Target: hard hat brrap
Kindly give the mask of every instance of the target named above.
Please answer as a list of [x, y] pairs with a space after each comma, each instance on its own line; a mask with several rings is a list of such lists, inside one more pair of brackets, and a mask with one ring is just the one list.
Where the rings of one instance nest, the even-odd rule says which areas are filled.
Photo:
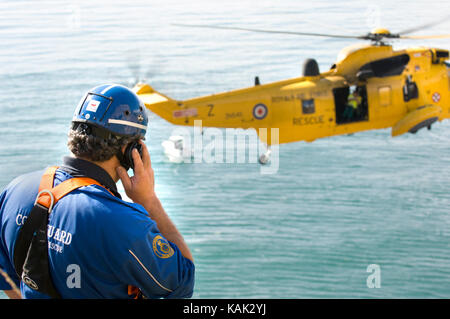
[[136, 94], [127, 87], [117, 84], [108, 84], [98, 86], [90, 90], [81, 100], [75, 111], [72, 121], [74, 124], [81, 123], [89, 124], [94, 130], [97, 135], [112, 135], [142, 138], [145, 136], [148, 122], [148, 118], [145, 110], [145, 106]]

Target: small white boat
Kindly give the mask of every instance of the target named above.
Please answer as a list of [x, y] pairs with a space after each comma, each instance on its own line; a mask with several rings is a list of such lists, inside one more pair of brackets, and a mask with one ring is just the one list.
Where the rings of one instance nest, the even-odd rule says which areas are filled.
[[168, 140], [162, 142], [162, 146], [164, 150], [164, 153], [167, 157], [170, 162], [176, 163], [180, 163], [186, 160], [190, 161], [193, 155], [191, 149], [185, 147], [184, 140], [184, 136], [170, 136]]

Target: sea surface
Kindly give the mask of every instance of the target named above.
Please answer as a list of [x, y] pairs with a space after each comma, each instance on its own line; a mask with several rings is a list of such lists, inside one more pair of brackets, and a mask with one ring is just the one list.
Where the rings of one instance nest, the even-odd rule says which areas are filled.
[[[391, 139], [390, 130], [370, 131], [352, 135], [281, 145], [279, 149], [279, 170], [273, 174], [261, 174], [261, 165], [249, 160], [244, 163], [169, 163], [160, 144], [174, 133], [175, 126], [149, 112], [150, 124], [146, 139], [156, 176], [156, 190], [166, 210], [175, 222], [191, 248], [196, 262], [196, 282], [194, 298], [450, 298], [450, 121], [436, 123], [432, 129]], [[300, 76], [304, 59], [316, 58], [322, 72], [334, 63], [340, 50], [358, 40], [320, 38], [179, 27], [172, 23], [210, 24], [292, 31], [361, 35], [380, 25], [396, 32], [443, 18], [450, 10], [449, 0], [423, 1], [296, 1], [292, 0], [272, 1], [173, 1], [33, 1], [1, 0], [0, 8], [0, 190], [18, 175], [59, 163], [67, 153], [66, 140], [73, 111], [84, 93], [92, 87], [104, 83], [119, 83], [131, 86], [137, 78], [146, 80], [156, 89], [177, 100], [251, 86], [256, 75], [264, 83]], [[450, 49], [450, 39], [395, 41], [394, 47], [429, 46]], [[449, 34], [450, 26], [448, 21], [415, 34]], [[246, 151], [247, 144], [234, 146]]]

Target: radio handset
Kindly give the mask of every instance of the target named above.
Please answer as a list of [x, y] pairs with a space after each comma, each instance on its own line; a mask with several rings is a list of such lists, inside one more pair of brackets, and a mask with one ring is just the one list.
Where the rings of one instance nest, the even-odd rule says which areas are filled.
[[133, 149], [137, 149], [141, 158], [142, 158], [142, 145], [138, 142], [134, 141], [136, 142], [131, 142], [126, 148], [124, 152], [121, 164], [126, 169], [132, 168], [134, 171], [134, 163], [133, 159], [132, 154]]

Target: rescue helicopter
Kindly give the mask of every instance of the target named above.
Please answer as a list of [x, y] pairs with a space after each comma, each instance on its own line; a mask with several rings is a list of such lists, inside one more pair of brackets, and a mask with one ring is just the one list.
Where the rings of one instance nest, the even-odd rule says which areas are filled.
[[[383, 28], [377, 28], [362, 36], [279, 31], [211, 25], [178, 25], [191, 27], [208, 28], [339, 38], [349, 38], [369, 41], [369, 43], [355, 44], [341, 50], [335, 63], [326, 72], [320, 72], [317, 61], [313, 59], [307, 59], [303, 66], [303, 74], [298, 77], [262, 85], [256, 76], [254, 85], [250, 87], [183, 100], [175, 100], [155, 90], [147, 83], [137, 83], [133, 88], [148, 109], [175, 125], [193, 126], [195, 120], [202, 120], [202, 126], [209, 127], [255, 129], [261, 142], [267, 146], [267, 152], [259, 156], [259, 162], [263, 164], [270, 160], [271, 145], [301, 141], [312, 142], [317, 139], [369, 130], [390, 128], [393, 137], [408, 133], [414, 133], [423, 128], [431, 129], [432, 124], [450, 117], [450, 76], [449, 51], [445, 49], [424, 47], [414, 47], [396, 51], [388, 41], [395, 39], [423, 39], [450, 38], [450, 35], [418, 36], [406, 35], [438, 23], [433, 23], [395, 33]], [[270, 128], [278, 128], [278, 139], [272, 140]], [[259, 134], [259, 128], [267, 128], [267, 134]]]

